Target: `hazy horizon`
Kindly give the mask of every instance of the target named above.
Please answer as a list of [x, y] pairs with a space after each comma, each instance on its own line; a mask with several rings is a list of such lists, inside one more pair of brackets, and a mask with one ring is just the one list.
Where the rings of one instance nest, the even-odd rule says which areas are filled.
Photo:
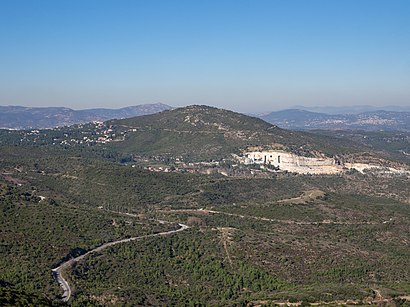
[[159, 102], [173, 106], [204, 104], [242, 112], [255, 113], [289, 108], [302, 105], [307, 107], [372, 105], [377, 106], [410, 106], [410, 1], [327, 1], [323, 0], [303, 1], [131, 1], [127, 0], [51, 1], [4, 0], [0, 4], [0, 36], [2, 43], [0, 50], [0, 105], [47, 106], [62, 106], [75, 109], [112, 108]]
[[[315, 105], [311, 106], [297, 105], [293, 105], [284, 107], [275, 106], [270, 109], [253, 111], [249, 112], [243, 111], [242, 112], [233, 108], [214, 106], [215, 107], [221, 108], [245, 114], [253, 116], [260, 116], [269, 114], [273, 112], [283, 111], [296, 109], [319, 113], [332, 114], [356, 114], [374, 111], [381, 111], [410, 112], [410, 106], [388, 105], [383, 106], [367, 105], [334, 106], [326, 105], [321, 106]], [[196, 105], [194, 104], [188, 104], [183, 106], [179, 105], [171, 105], [160, 102], [155, 103], [140, 104], [112, 107], [97, 107], [73, 108], [65, 106], [37, 106], [15, 105], [0, 105], [0, 107], [16, 107], [39, 108], [68, 108], [76, 111], [96, 109], [118, 109], [143, 105], [150, 105], [161, 104], [166, 105], [174, 109], [184, 107], [190, 105]]]

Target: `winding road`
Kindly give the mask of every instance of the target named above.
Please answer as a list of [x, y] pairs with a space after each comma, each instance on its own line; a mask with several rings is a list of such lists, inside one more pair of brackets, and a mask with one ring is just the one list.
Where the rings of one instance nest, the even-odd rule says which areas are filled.
[[[70, 286], [67, 281], [62, 274], [63, 270], [70, 267], [75, 263], [81, 260], [91, 254], [97, 252], [99, 252], [111, 246], [119, 244], [133, 241], [141, 239], [161, 236], [165, 236], [180, 232], [185, 230], [189, 228], [187, 225], [179, 223], [180, 228], [178, 229], [164, 232], [146, 235], [124, 239], [106, 243], [98, 247], [93, 249], [82, 255], [71, 259], [63, 263], [59, 266], [53, 269], [52, 270], [53, 276], [59, 284], [63, 290], [62, 301], [66, 302], [70, 299], [72, 292]], [[159, 221], [163, 223], [169, 223], [164, 221]]]

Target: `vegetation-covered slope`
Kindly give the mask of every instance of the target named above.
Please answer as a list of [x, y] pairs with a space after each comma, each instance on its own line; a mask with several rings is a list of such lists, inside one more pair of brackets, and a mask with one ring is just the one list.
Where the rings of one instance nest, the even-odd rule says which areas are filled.
[[229, 158], [232, 153], [236, 154], [250, 146], [272, 147], [281, 148], [303, 155], [311, 155], [315, 152], [322, 152], [328, 155], [335, 155], [350, 151], [359, 151], [361, 146], [356, 144], [347, 149], [330, 138], [319, 137], [309, 133], [295, 132], [281, 129], [259, 119], [230, 111], [206, 106], [189, 106], [152, 115], [113, 121], [109, 123], [122, 129], [132, 130], [126, 134], [125, 141], [112, 143], [111, 146], [116, 149], [129, 154], [181, 156], [189, 160], [204, 160]]
[[[336, 131], [315, 133], [298, 132], [281, 129], [256, 118], [225, 110], [204, 106], [190, 106], [160, 113], [121, 120], [115, 120], [100, 124], [87, 124], [40, 131], [10, 131], [0, 130], [0, 144], [7, 145], [41, 146], [62, 148], [66, 150], [88, 152], [89, 156], [125, 162], [131, 161], [135, 158], [158, 159], [164, 162], [181, 159], [186, 162], [192, 162], [228, 159], [249, 147], [283, 149], [304, 156], [315, 156], [323, 154], [330, 157], [336, 156], [343, 160], [364, 162], [369, 161], [394, 160], [403, 163], [410, 163], [408, 152], [409, 144], [409, 134], [397, 132], [389, 132], [390, 136], [385, 138], [382, 132], [368, 132], [352, 137], [350, 133], [343, 134]], [[367, 140], [379, 138], [378, 145]]]
[[17, 289], [8, 285], [2, 285], [0, 280], [0, 305], [4, 307], [25, 307], [30, 306], [34, 307], [59, 306], [63, 306], [55, 302], [42, 296], [37, 294], [29, 293], [25, 291]]
[[[85, 142], [83, 138], [98, 136], [92, 125], [72, 128], [70, 138], [78, 137], [82, 141], [70, 144], [56, 144], [69, 130], [55, 130], [29, 134], [14, 132], [2, 134], [0, 150], [0, 236], [0, 279], [9, 284], [24, 298], [24, 292], [59, 300], [63, 291], [52, 277], [51, 270], [63, 261], [86, 252], [103, 243], [177, 228], [179, 223], [189, 224], [190, 229], [170, 236], [152, 237], [116, 245], [89, 255], [63, 271], [73, 290], [70, 305], [184, 305], [206, 303], [213, 305], [241, 305], [251, 302], [309, 301], [316, 302], [354, 299], [358, 302], [380, 302], [380, 293], [389, 300], [410, 294], [409, 204], [410, 194], [408, 177], [376, 176], [352, 173], [341, 176], [298, 176], [290, 174], [277, 174], [267, 179], [248, 177], [228, 177], [217, 174], [203, 175], [186, 173], [154, 172], [133, 163], [120, 163], [123, 155], [117, 150], [127, 150], [134, 145], [137, 152], [146, 150], [146, 155], [167, 153], [172, 143], [164, 143], [163, 137], [152, 139], [159, 148], [150, 150], [149, 144], [133, 143], [131, 137], [149, 135], [151, 117], [143, 117], [141, 126], [138, 118], [106, 124], [102, 129], [112, 129], [114, 134], [126, 131], [125, 140], [102, 143]], [[324, 148], [336, 141], [349, 152], [348, 139], [335, 139], [324, 133], [314, 137], [285, 131], [258, 120], [227, 111], [203, 107], [192, 107], [155, 115], [153, 131], [188, 136], [199, 143], [191, 149], [195, 158], [204, 158], [202, 150], [207, 144], [201, 136], [218, 135], [223, 146], [217, 152], [221, 157], [231, 149], [247, 146], [248, 139], [231, 133], [241, 128], [241, 121], [250, 121], [240, 131], [259, 142], [281, 136], [292, 146], [291, 140]], [[174, 152], [190, 154], [190, 147], [176, 143]], [[225, 129], [217, 127], [212, 120], [220, 121], [227, 116]], [[183, 119], [190, 116], [200, 128]], [[218, 155], [210, 154], [208, 159], [216, 159]], [[369, 148], [377, 143], [363, 144]], [[170, 222], [159, 224], [158, 219]], [[360, 136], [354, 139], [359, 144]]]
[[[389, 297], [407, 294], [410, 290], [410, 277], [406, 268], [410, 259], [407, 243], [410, 239], [408, 226], [409, 206], [405, 203], [410, 196], [406, 188], [409, 179], [368, 177], [358, 174], [341, 177], [280, 176], [274, 179], [242, 179], [189, 174], [155, 173], [91, 157], [88, 152], [49, 150], [45, 147], [30, 147], [31, 157], [24, 157], [29, 147], [1, 147], [0, 164], [3, 176], [1, 205], [2, 214], [0, 278], [23, 290], [58, 298], [61, 292], [49, 270], [71, 255], [78, 255], [104, 242], [141, 234], [158, 232], [165, 226], [155, 225], [148, 219], [158, 217], [167, 221], [189, 223], [193, 229], [169, 238], [160, 237], [116, 246], [90, 256], [78, 263], [67, 274], [74, 291], [73, 304], [151, 304], [182, 304], [206, 302], [222, 305], [261, 300], [307, 300], [364, 299], [372, 296], [372, 288]], [[326, 196], [301, 203], [281, 200], [294, 199], [312, 189], [321, 189]], [[111, 210], [140, 214], [140, 219], [114, 214]]]

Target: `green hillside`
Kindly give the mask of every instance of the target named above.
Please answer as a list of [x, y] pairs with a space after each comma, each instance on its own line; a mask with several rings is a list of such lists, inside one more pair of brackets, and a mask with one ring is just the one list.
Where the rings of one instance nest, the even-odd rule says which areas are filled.
[[[322, 152], [330, 156], [346, 152], [346, 147], [339, 146], [337, 142], [330, 138], [322, 137], [307, 133], [284, 130], [257, 118], [226, 110], [205, 106], [190, 106], [159, 113], [153, 115], [143, 116], [109, 122], [109, 124], [115, 126], [117, 131], [132, 130], [127, 133], [124, 141], [111, 143], [111, 147], [121, 152], [131, 154], [180, 156], [188, 160], [205, 160], [229, 158], [232, 153], [237, 154], [249, 146], [280, 147], [284, 145], [284, 149], [303, 155], [309, 156], [314, 152]], [[359, 144], [353, 144], [347, 151], [354, 152], [359, 151], [361, 147]]]
[[[377, 144], [378, 151], [388, 153], [377, 133], [368, 143], [362, 142], [359, 134], [350, 142], [349, 138], [318, 132], [317, 136], [283, 130], [252, 117], [208, 107], [194, 106], [153, 115], [101, 124], [94, 124], [42, 131], [1, 131], [0, 139], [0, 280], [12, 286], [14, 290], [3, 290], [4, 302], [27, 302], [26, 293], [49, 298], [50, 302], [60, 304], [63, 292], [50, 270], [71, 258], [81, 255], [105, 243], [121, 240], [120, 244], [90, 254], [63, 271], [73, 293], [68, 303], [73, 306], [200, 305], [214, 305], [221, 306], [271, 304], [290, 301], [341, 304], [354, 300], [358, 305], [381, 304], [379, 293], [390, 303], [401, 304], [400, 296], [408, 296], [410, 292], [409, 251], [408, 245], [410, 241], [408, 176], [377, 176], [352, 172], [339, 176], [314, 176], [279, 173], [269, 177], [258, 177], [251, 175], [226, 176], [216, 173], [199, 173], [158, 171], [137, 163], [123, 163], [128, 156], [164, 165], [154, 155], [182, 155], [196, 159], [217, 159], [250, 145], [284, 144], [287, 148], [307, 154], [316, 149], [325, 152], [358, 153]], [[181, 223], [191, 227], [173, 235], [145, 236], [179, 229]], [[112, 141], [105, 143], [92, 141], [109, 134]], [[121, 242], [131, 237], [143, 238], [130, 242]], [[407, 142], [403, 135], [399, 149]], [[389, 141], [396, 136], [388, 134]]]
[[35, 307], [58, 306], [62, 306], [61, 304], [55, 303], [48, 299], [40, 295], [26, 292], [21, 290], [18, 290], [10, 286], [2, 285], [0, 280], [0, 305], [4, 307], [25, 307], [30, 306]]
[[136, 157], [165, 162], [179, 158], [187, 162], [192, 162], [228, 159], [251, 146], [268, 149], [283, 149], [304, 156], [314, 156], [323, 154], [330, 157], [337, 156], [346, 160], [370, 161], [389, 160], [410, 164], [408, 145], [409, 134], [390, 132], [387, 137], [381, 132], [346, 133], [334, 131], [313, 132], [305, 132], [285, 130], [257, 118], [226, 110], [205, 106], [194, 105], [145, 116], [110, 121], [103, 123], [92, 123], [39, 131], [18, 131], [0, 130], [0, 145], [28, 146], [61, 149], [75, 153], [80, 150], [84, 156], [85, 152], [91, 157], [99, 157], [106, 160], [122, 162], [130, 162]]
[[[177, 223], [188, 223], [191, 229], [172, 237], [159, 237], [116, 246], [90, 256], [69, 269], [66, 276], [74, 292], [71, 305], [178, 305], [208, 303], [212, 305], [238, 305], [261, 300], [284, 300], [325, 301], [372, 298], [372, 289], [378, 289], [389, 298], [405, 295], [410, 291], [410, 276], [406, 268], [410, 257], [406, 243], [409, 239], [408, 179], [368, 177], [358, 174], [341, 177], [280, 176], [273, 179], [245, 179], [206, 175], [155, 173], [89, 156], [87, 151], [51, 150], [47, 147], [1, 146], [0, 151], [1, 182], [0, 191], [1, 248], [0, 278], [14, 285], [16, 289], [44, 295], [58, 301], [62, 291], [49, 271], [60, 262], [109, 241], [174, 229]], [[292, 202], [306, 191], [320, 189], [326, 194], [323, 198]], [[118, 214], [112, 211], [131, 212], [139, 216], [135, 218]], [[174, 222], [170, 224], [156, 224], [153, 218]], [[220, 212], [210, 214], [200, 208]]]

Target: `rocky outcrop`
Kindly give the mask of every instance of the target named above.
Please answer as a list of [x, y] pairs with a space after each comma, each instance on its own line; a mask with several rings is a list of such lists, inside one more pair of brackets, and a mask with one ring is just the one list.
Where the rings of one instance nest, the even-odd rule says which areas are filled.
[[299, 156], [292, 153], [280, 150], [269, 150], [265, 151], [259, 151], [245, 152], [241, 160], [245, 164], [260, 164], [273, 166], [279, 170], [281, 170], [298, 173], [325, 174], [334, 174], [342, 171], [343, 168], [338, 161], [332, 158], [320, 157], [322, 158], [307, 157]]
[[265, 150], [263, 151], [247, 151], [243, 152], [242, 156], [237, 156], [239, 162], [247, 165], [256, 164], [268, 166], [276, 168], [279, 171], [285, 171], [302, 174], [337, 174], [352, 169], [363, 173], [369, 170], [378, 170], [398, 174], [408, 173], [408, 170], [385, 167], [378, 165], [366, 163], [345, 163], [336, 158], [331, 158], [323, 156], [313, 157], [306, 157], [297, 155], [293, 153], [282, 150]]

